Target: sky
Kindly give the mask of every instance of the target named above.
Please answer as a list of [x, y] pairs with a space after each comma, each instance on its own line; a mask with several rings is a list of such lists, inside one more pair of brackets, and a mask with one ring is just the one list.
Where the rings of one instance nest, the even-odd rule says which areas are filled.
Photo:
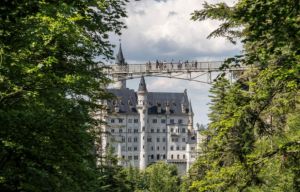
[[[176, 60], [220, 61], [240, 53], [242, 48], [241, 44], [234, 45], [224, 38], [219, 38], [207, 39], [208, 35], [221, 24], [217, 21], [208, 20], [199, 22], [190, 20], [192, 12], [197, 9], [201, 9], [204, 0], [141, 0], [139, 1], [130, 1], [127, 7], [128, 16], [124, 21], [127, 26], [122, 32], [120, 37], [115, 36], [111, 40], [113, 44], [119, 45], [118, 39], [121, 39], [124, 57], [128, 64], [136, 64], [145, 63], [148, 61], [162, 60], [171, 61], [172, 59]], [[187, 88], [188, 97], [191, 99], [194, 112], [194, 123], [206, 124], [210, 121], [207, 116], [209, 109], [208, 103], [210, 102], [209, 95], [210, 85], [197, 82], [167, 78], [145, 77], [147, 88], [149, 92], [182, 92]], [[136, 90], [138, 87], [139, 79], [127, 80], [127, 87]], [[235, 2], [232, 0], [221, 0], [231, 5]], [[209, 3], [215, 3], [220, 2], [220, 0], [206, 0]], [[116, 55], [118, 49], [117, 45], [115, 52]], [[203, 78], [208, 78], [204, 75]]]

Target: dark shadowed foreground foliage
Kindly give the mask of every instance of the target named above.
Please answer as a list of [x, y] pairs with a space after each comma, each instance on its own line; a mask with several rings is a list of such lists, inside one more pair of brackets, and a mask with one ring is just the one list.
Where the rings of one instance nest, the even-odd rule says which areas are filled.
[[113, 187], [104, 179], [107, 177], [105, 167], [96, 168], [94, 151], [94, 138], [92, 129], [98, 122], [91, 118], [90, 113], [94, 110], [101, 107], [97, 105], [97, 100], [111, 97], [102, 89], [110, 82], [96, 67], [95, 57], [112, 58], [112, 47], [108, 40], [108, 33], [119, 33], [124, 26], [120, 19], [126, 16], [124, 8], [126, 2], [122, 0], [92, 0], [88, 1], [78, 0], [67, 1], [33, 0], [24, 1], [2, 0], [0, 7], [0, 147], [0, 191], [98, 191], [110, 189], [113, 191]]

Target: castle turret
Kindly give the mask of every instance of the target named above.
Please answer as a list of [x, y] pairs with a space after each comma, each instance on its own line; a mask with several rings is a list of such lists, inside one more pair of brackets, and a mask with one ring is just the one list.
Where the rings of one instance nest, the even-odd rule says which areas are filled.
[[117, 147], [117, 153], [118, 161], [118, 165], [122, 165], [122, 157], [121, 146], [121, 142], [118, 142]]
[[143, 76], [142, 75], [140, 82], [137, 94], [138, 100], [138, 104], [137, 106], [138, 112], [140, 116], [140, 155], [139, 154], [140, 163], [139, 167], [142, 171], [143, 170], [146, 168], [148, 161], [147, 163], [148, 158], [147, 147], [147, 120], [148, 116], [147, 97], [147, 90], [145, 80]]
[[[128, 66], [126, 62], [125, 61], [122, 50], [121, 44], [120, 43], [118, 54], [117, 52], [115, 64], [117, 65], [117, 70], [121, 72], [122, 71], [124, 71], [125, 72]], [[126, 74], [118, 73], [114, 78], [115, 83], [115, 87], [118, 89], [122, 89], [126, 88], [126, 79], [125, 81]]]
[[168, 115], [170, 114], [170, 104], [168, 100], [167, 100], [165, 108], [167, 116]]
[[193, 117], [194, 115], [192, 107], [191, 101], [189, 102], [188, 115], [188, 128], [191, 132], [193, 129]]
[[187, 143], [186, 146], [186, 153], [187, 159], [186, 170], [187, 174], [189, 169], [190, 169], [191, 161], [191, 148], [189, 143]]
[[188, 111], [186, 111], [188, 103], [187, 96], [187, 91], [185, 88], [184, 93], [184, 94], [181, 101], [181, 107], [182, 113], [186, 113]]

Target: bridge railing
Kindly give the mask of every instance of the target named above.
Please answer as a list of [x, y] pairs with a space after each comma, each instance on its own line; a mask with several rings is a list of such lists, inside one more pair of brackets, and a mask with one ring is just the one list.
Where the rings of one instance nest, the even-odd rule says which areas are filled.
[[[220, 71], [220, 67], [225, 63], [223, 61], [201, 62], [194, 61], [192, 62], [149, 62], [145, 64], [139, 64], [117, 65], [108, 65], [105, 71], [109, 74], [134, 74], [155, 73], [166, 73], [187, 72], [213, 72]], [[233, 71], [238, 70], [243, 70], [247, 67], [244, 66], [240, 66], [242, 67], [231, 67], [227, 70]]]

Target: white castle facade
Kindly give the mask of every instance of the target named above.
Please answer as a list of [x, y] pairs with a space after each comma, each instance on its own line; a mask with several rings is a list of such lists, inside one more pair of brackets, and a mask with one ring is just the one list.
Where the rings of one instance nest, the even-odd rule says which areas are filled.
[[[101, 118], [107, 123], [102, 126], [102, 132], [101, 141], [102, 153], [106, 153], [109, 148], [116, 154], [120, 165], [127, 166], [132, 166], [144, 169], [149, 165], [158, 161], [163, 161], [177, 165], [179, 172], [183, 173], [187, 171], [191, 164], [196, 158], [200, 136], [193, 128], [193, 112], [191, 103], [188, 98], [186, 89], [182, 93], [160, 92], [152, 92], [148, 91], [144, 77], [142, 75], [137, 92], [131, 89], [126, 88], [126, 80], [120, 80], [123, 79], [122, 74], [116, 78], [116, 87], [108, 91], [116, 96], [114, 100], [106, 101], [103, 103], [106, 107], [101, 114]], [[120, 47], [116, 62], [119, 66], [126, 66], [121, 47]]]

